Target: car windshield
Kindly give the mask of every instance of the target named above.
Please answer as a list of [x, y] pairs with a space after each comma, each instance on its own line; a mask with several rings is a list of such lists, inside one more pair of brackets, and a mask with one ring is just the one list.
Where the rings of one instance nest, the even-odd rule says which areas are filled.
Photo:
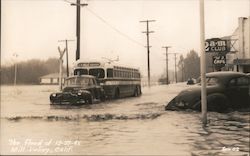
[[67, 86], [74, 85], [79, 85], [85, 87], [83, 86], [87, 86], [92, 82], [90, 78], [75, 77], [71, 78], [70, 78], [66, 80], [66, 84]]
[[218, 78], [211, 77], [207, 77], [209, 78], [206, 78], [207, 85], [209, 86], [218, 84]]
[[[206, 80], [207, 86], [215, 85], [218, 84], [218, 78], [212, 77], [207, 77]], [[200, 76], [197, 80], [197, 84], [200, 85], [201, 85], [201, 81]]]

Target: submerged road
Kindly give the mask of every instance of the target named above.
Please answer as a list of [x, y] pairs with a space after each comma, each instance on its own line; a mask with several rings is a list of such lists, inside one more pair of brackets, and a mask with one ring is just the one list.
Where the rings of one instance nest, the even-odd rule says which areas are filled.
[[[249, 113], [232, 112], [226, 114], [216, 113], [212, 112], [208, 114], [209, 123], [207, 127], [202, 127], [200, 116], [200, 112], [185, 112], [165, 111], [164, 106], [182, 89], [190, 87], [183, 83], [159, 86], [154, 86], [142, 89], [143, 94], [139, 97], [133, 97], [115, 100], [110, 100], [92, 105], [68, 107], [56, 106], [51, 107], [49, 104], [49, 94], [59, 88], [56, 86], [19, 86], [15, 89], [11, 86], [3, 86], [1, 98], [1, 154], [46, 154], [103, 155], [107, 154], [116, 155], [120, 154], [127, 155], [133, 155], [137, 154], [146, 155], [220, 155], [228, 156], [233, 155], [247, 155], [249, 152], [249, 133], [250, 129], [249, 120]], [[34, 142], [40, 142], [40, 145], [30, 145]], [[13, 144], [13, 140], [20, 143], [17, 145]]]

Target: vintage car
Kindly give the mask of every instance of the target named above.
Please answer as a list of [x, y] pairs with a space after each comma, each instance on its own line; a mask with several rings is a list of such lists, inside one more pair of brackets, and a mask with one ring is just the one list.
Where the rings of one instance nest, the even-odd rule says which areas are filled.
[[70, 77], [65, 80], [65, 86], [61, 92], [53, 93], [50, 96], [50, 100], [51, 104], [69, 104], [73, 105], [86, 104], [91, 104], [95, 101], [101, 101], [105, 99], [105, 95], [104, 91], [101, 86], [98, 85], [96, 80], [94, 76], [87, 75], [84, 75], [80, 76], [76, 76]]
[[[236, 110], [249, 109], [250, 105], [250, 77], [243, 73], [235, 72], [214, 72], [206, 74], [207, 90], [207, 107], [208, 111], [224, 112], [230, 110]], [[182, 91], [173, 99], [165, 106], [165, 110], [184, 110], [189, 109], [201, 111], [201, 84], [199, 83], [194, 86], [189, 88]]]

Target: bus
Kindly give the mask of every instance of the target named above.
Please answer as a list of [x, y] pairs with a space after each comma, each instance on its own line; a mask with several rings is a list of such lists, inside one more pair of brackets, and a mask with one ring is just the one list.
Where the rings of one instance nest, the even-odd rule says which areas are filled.
[[139, 96], [142, 94], [141, 89], [141, 75], [139, 69], [135, 68], [127, 67], [108, 62], [92, 61], [91, 62], [81, 61], [77, 60], [75, 64], [73, 70], [73, 74], [76, 75], [91, 75], [95, 76], [98, 82], [103, 88], [107, 97], [116, 99], [119, 98], [131, 96]]

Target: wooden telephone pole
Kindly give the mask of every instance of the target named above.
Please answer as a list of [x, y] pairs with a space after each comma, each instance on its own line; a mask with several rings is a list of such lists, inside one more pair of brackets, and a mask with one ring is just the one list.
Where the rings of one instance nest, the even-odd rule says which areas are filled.
[[81, 18], [80, 14], [81, 16], [81, 6], [85, 6], [89, 5], [84, 3], [83, 5], [82, 3], [81, 5], [80, 0], [77, 0], [76, 3], [71, 3], [72, 6], [76, 6], [76, 37], [77, 41], [76, 56], [76, 60], [80, 59], [80, 30]]
[[168, 86], [169, 82], [168, 69], [168, 48], [172, 48], [170, 46], [166, 46], [161, 48], [165, 48], [166, 50], [166, 83]]
[[174, 54], [175, 58], [175, 80], [177, 84], [177, 70], [176, 66], [177, 68], [176, 59], [176, 55], [179, 53], [168, 53], [170, 54]]
[[73, 41], [75, 40], [70, 40], [64, 39], [66, 40], [60, 40], [57, 42], [65, 42], [66, 46], [65, 44], [66, 48], [65, 46], [66, 52], [66, 67], [67, 73], [67, 77], [69, 77], [69, 72], [68, 59], [68, 42]]
[[63, 49], [65, 50], [61, 50], [59, 46], [58, 48], [59, 54], [60, 54], [59, 61], [59, 88], [61, 92], [62, 88], [62, 84], [63, 70], [63, 56], [66, 50], [66, 48]]
[[154, 31], [149, 31], [149, 22], [155, 22], [155, 20], [147, 20], [143, 21], [139, 21], [142, 22], [146, 22], [146, 28], [147, 30], [142, 33], [146, 33], [147, 39], [147, 57], [148, 71], [148, 87], [150, 87], [150, 52], [149, 39], [149, 35], [150, 33], [154, 33]]

